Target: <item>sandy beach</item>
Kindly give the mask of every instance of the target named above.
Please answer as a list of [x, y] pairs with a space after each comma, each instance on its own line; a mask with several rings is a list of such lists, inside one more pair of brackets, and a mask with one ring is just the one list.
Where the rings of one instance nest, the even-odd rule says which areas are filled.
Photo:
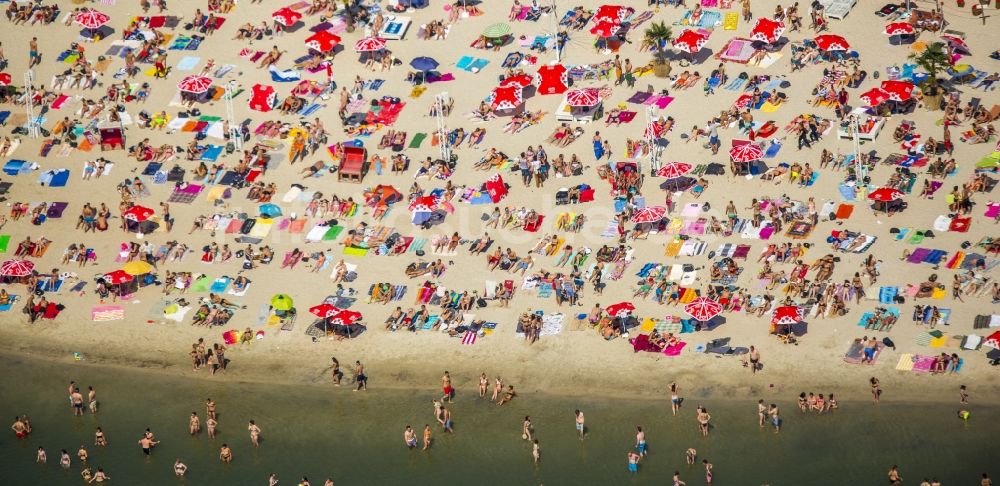
[[[338, 33], [342, 43], [329, 61], [337, 88], [327, 94], [302, 96], [319, 107], [307, 116], [250, 110], [254, 85], [274, 86], [279, 106], [300, 81], [280, 82], [240, 54], [277, 48], [284, 52], [274, 67], [318, 83], [327, 81], [327, 70], [293, 69], [293, 60], [309, 53], [304, 41], [321, 16], [305, 14], [291, 30], [257, 40], [236, 39], [241, 25], [267, 23], [283, 3], [238, 3], [211, 36], [183, 29], [206, 4], [172, 1], [166, 14], [180, 16], [179, 26], [156, 29], [169, 36], [206, 35], [197, 51], [164, 49], [170, 72], [164, 80], [146, 74], [150, 64], [128, 82], [149, 85], [148, 98], [122, 103], [131, 120], [163, 110], [178, 119], [178, 82], [202, 71], [208, 61], [236, 66], [221, 77], [208, 76], [214, 87], [234, 86], [233, 128], [247, 119], [250, 132], [269, 119], [297, 126], [301, 120], [322, 120], [328, 141], [296, 164], [288, 161], [292, 139], [252, 134], [242, 148], [268, 143], [271, 165], [256, 179], [277, 189], [270, 201], [281, 210], [253, 248], [272, 248], [274, 261], [244, 271], [242, 257], [202, 259], [208, 244], [236, 251], [247, 247], [239, 232], [191, 228], [198, 217], [258, 216], [262, 202], [248, 199], [248, 188], [208, 183], [189, 203], [170, 198], [176, 187], [127, 152], [147, 137], [151, 146], [187, 147], [195, 135], [180, 128], [158, 130], [125, 124], [124, 149], [77, 148], [61, 154], [66, 141], [40, 156], [46, 136], [9, 135], [25, 105], [4, 102], [11, 114], [2, 137], [17, 137], [19, 146], [0, 161], [23, 160], [40, 167], [0, 177], [8, 183], [1, 234], [11, 236], [3, 260], [12, 260], [25, 237], [52, 242], [41, 257], [27, 257], [37, 273], [67, 273], [60, 289], [43, 297], [65, 307], [55, 318], [28, 322], [22, 278], [8, 278], [3, 290], [20, 298], [0, 319], [0, 351], [62, 364], [67, 375], [92, 364], [126, 367], [205, 381], [322, 385], [331, 355], [342, 363], [365, 362], [372, 389], [436, 390], [443, 370], [449, 370], [458, 390], [474, 390], [481, 372], [502, 376], [523, 394], [667, 399], [666, 383], [677, 381], [688, 396], [719, 400], [792, 399], [801, 390], [828, 390], [848, 399], [869, 400], [868, 378], [878, 376], [888, 401], [952, 402], [961, 383], [982, 403], [1000, 398], [1000, 377], [985, 355], [992, 347], [961, 348], [962, 337], [975, 333], [984, 339], [999, 328], [974, 328], [975, 317], [998, 312], [992, 296], [998, 255], [976, 244], [1000, 234], [989, 212], [996, 193], [973, 192], [968, 232], [955, 232], [947, 195], [981, 174], [996, 180], [996, 169], [976, 171], [977, 163], [996, 151], [997, 137], [975, 144], [959, 139], [974, 121], [963, 116], [950, 129], [956, 170], [945, 178], [933, 178], [924, 164], [910, 167], [916, 175], [904, 209], [891, 215], [874, 209], [864, 191], [850, 202], [841, 189], [848, 169], [820, 168], [821, 152], [853, 154], [852, 139], [838, 137], [838, 118], [833, 106], [813, 104], [814, 90], [831, 62], [811, 63], [793, 71], [791, 48], [786, 44], [762, 64], [725, 63], [726, 80], [709, 95], [700, 80], [684, 90], [651, 72], [635, 76], [634, 88], [607, 78], [576, 80], [571, 88], [597, 88], [606, 115], [588, 123], [567, 122], [583, 134], [564, 148], [548, 140], [560, 124], [555, 117], [564, 95], [525, 95], [523, 110], [543, 114], [538, 122], [513, 134], [504, 131], [509, 115], [483, 122], [470, 116], [504, 77], [503, 62], [515, 50], [535, 59], [517, 66], [530, 76], [557, 59], [555, 49], [532, 51], [530, 38], [552, 34], [558, 19], [578, 4], [561, 3], [535, 20], [508, 20], [510, 4], [485, 3], [451, 23], [440, 2], [398, 14], [412, 19], [404, 38], [386, 42], [398, 64], [386, 71], [367, 69], [354, 44], [372, 33], [363, 27]], [[785, 284], [761, 282], [759, 257], [768, 245], [810, 245], [801, 257], [767, 263], [774, 275], [791, 275], [799, 258], [808, 266], [828, 254], [837, 258], [830, 283], [850, 282], [858, 271], [866, 297], [846, 303], [846, 315], [817, 317], [815, 298], [789, 297], [802, 311], [791, 345], [769, 333], [772, 314], [750, 315], [750, 301], [711, 320], [710, 329], [675, 335], [685, 344], [676, 356], [635, 351], [628, 339], [650, 334], [652, 321], [610, 341], [576, 316], [620, 302], [632, 302], [636, 319], [691, 319], [682, 305], [663, 305], [639, 295], [644, 265], [690, 264], [685, 288], [705, 296], [714, 285], [743, 290], [747, 298], [771, 295], [777, 308], [786, 299]], [[720, 164], [724, 175], [697, 175], [700, 196], [689, 190], [670, 195], [675, 208], [663, 226], [677, 224], [696, 247], [689, 256], [666, 256], [677, 232], [669, 229], [624, 243], [620, 279], [607, 279], [599, 296], [586, 276], [575, 306], [524, 287], [525, 277], [541, 272], [571, 274], [571, 266], [556, 267], [563, 245], [591, 250], [585, 273], [603, 245], [617, 246], [615, 196], [597, 168], [619, 161], [636, 161], [644, 179], [629, 211], [665, 204], [664, 178], [652, 175], [650, 155], [629, 153], [626, 141], [644, 142], [648, 107], [655, 116], [674, 119], [673, 128], [661, 136], [659, 163]], [[124, 59], [112, 54], [94, 89], [50, 89], [49, 80], [72, 66], [55, 59], [77, 41], [94, 63], [142, 12], [138, 1], [86, 3], [109, 15], [113, 33], [95, 42], [80, 39], [81, 25], [62, 23], [76, 4], [65, 4], [56, 23], [7, 25], [2, 47], [12, 85], [22, 92], [29, 38], [37, 36], [42, 59], [33, 71], [35, 82], [49, 91], [42, 127], [51, 132], [64, 117], [89, 123], [74, 110], [105, 95]], [[251, 280], [245, 293], [235, 296], [227, 283], [219, 295], [235, 304], [232, 319], [218, 327], [191, 326], [204, 291], [164, 294], [161, 285], [143, 286], [124, 299], [99, 299], [96, 278], [122, 268], [120, 248], [132, 242], [157, 248], [175, 240], [192, 250], [181, 260], [158, 261], [155, 276], [161, 283], [167, 271]], [[724, 87], [742, 73], [771, 76], [760, 86], [782, 92], [785, 102], [750, 112], [755, 122], [774, 122], [776, 134], [756, 140], [765, 152], [772, 140], [784, 142], [776, 156], [763, 158], [768, 171], [785, 164], [809, 164], [818, 175], [812, 185], [731, 173], [731, 141], [749, 138], [735, 124], [716, 128], [722, 149], [715, 155], [707, 146], [711, 120], [730, 108], [745, 91]], [[387, 331], [384, 321], [396, 307], [419, 308], [420, 287], [428, 280], [449, 291], [485, 294], [507, 279], [515, 290], [507, 308], [496, 299], [467, 311], [465, 321], [497, 323], [495, 329], [454, 336], [433, 329]], [[914, 45], [891, 45], [883, 31], [890, 18], [874, 15], [872, 5], [858, 4], [843, 21], [830, 18], [827, 32], [847, 38], [867, 78], [846, 90], [850, 107], [866, 106], [859, 96], [890, 77], [886, 67], [904, 65]], [[988, 110], [1000, 103], [997, 90], [976, 88], [1000, 66], [989, 54], [1000, 42], [994, 26], [951, 3], [943, 5], [947, 30], [963, 33], [965, 47], [944, 47], [985, 75], [947, 83], [964, 107], [973, 97]], [[591, 25], [570, 33], [558, 61], [568, 68], [621, 58], [636, 67], [651, 63], [652, 52], [640, 51], [644, 29], [663, 20], [679, 37], [686, 7], [636, 5], [630, 19], [650, 11], [617, 52], [595, 49]], [[900, 167], [883, 162], [892, 154], [907, 154], [906, 144], [942, 138], [943, 111], [919, 107], [884, 119], [878, 138], [861, 144], [862, 153], [878, 153], [868, 189], [884, 188]], [[752, 218], [751, 200], [780, 199], [804, 212], [811, 197], [818, 222], [802, 235], [787, 236], [786, 229], [812, 217], [801, 214], [764, 241], [757, 232], [727, 235], [690, 229], [692, 220], [726, 219], [730, 200], [742, 219]], [[753, 0], [751, 22], [740, 18], [740, 3], [703, 8], [721, 14], [692, 65], [674, 59], [672, 77], [695, 69], [705, 78], [721, 64], [716, 57], [733, 37], [749, 38], [758, 17], [772, 17], [777, 2]], [[347, 340], [305, 333], [317, 318], [307, 311], [335, 292], [336, 264], [342, 260], [356, 269], [356, 279], [341, 284], [356, 291], [350, 310], [362, 313], [365, 332]], [[529, 146], [543, 147], [549, 158], [579, 156], [582, 175], [550, 176], [543, 187], [525, 187], [513, 161], [500, 171], [473, 168], [493, 147], [514, 159]], [[444, 92], [455, 102], [444, 122], [447, 131], [486, 129], [481, 143], [456, 145], [457, 166], [447, 180], [414, 178], [424, 158], [439, 158], [432, 104]], [[406, 104], [389, 125], [369, 126], [371, 135], [346, 134], [338, 113], [341, 87], [351, 91], [356, 79], [384, 81], [361, 92], [363, 108], [387, 95]], [[376, 221], [373, 207], [361, 204], [354, 215], [316, 215], [307, 198], [282, 198], [293, 186], [362, 203], [366, 189], [393, 185], [404, 197]], [[129, 200], [162, 216], [160, 202], [168, 202], [174, 227], [141, 234], [121, 229], [120, 183], [137, 176], [146, 188]], [[361, 223], [426, 242], [425, 254], [377, 255], [377, 248], [344, 253], [344, 238]], [[356, 140], [385, 160], [381, 175], [372, 166], [360, 184], [342, 181], [328, 168], [340, 165], [325, 147]], [[225, 374], [191, 370], [191, 342], [222, 343], [225, 332], [247, 328], [264, 337], [228, 346]], [[444, 221], [428, 229], [415, 224], [406, 197], [415, 181], [425, 194], [453, 183], [455, 198], [442, 205]], [[526, 275], [490, 268], [487, 257], [502, 247], [524, 255], [550, 234], [560, 239], [552, 255], [535, 254]], [[935, 356], [943, 352], [963, 359], [960, 373], [941, 376], [898, 369], [903, 355]], [[493, 207], [527, 208], [545, 217], [537, 231], [486, 228]], [[796, 135], [785, 130], [800, 114], [832, 120], [831, 129], [809, 147], [796, 150]], [[751, 246], [734, 279], [713, 283], [712, 268], [723, 244]], [[861, 336], [889, 337], [896, 347], [882, 349], [875, 364], [845, 363], [845, 353]], [[519, 315], [536, 311], [565, 316], [531, 345], [517, 331]], [[705, 344], [727, 337], [731, 346], [758, 348], [762, 368], [754, 375], [739, 357], [700, 352]], [[469, 204], [460, 197], [500, 172], [509, 192], [499, 203]], [[17, 203], [68, 202], [64, 213], [34, 226], [30, 212], [16, 221], [11, 212]], [[108, 231], [82, 232], [75, 221], [85, 204], [111, 208]], [[911, 320], [915, 303], [950, 310], [931, 346], [928, 326]], [[414, 86], [407, 80], [411, 59], [432, 56], [441, 81]], [[292, 297], [298, 315], [288, 331], [266, 310], [276, 293]], [[495, 50], [468, 47], [496, 22], [511, 26], [510, 42]], [[876, 238], [860, 252], [833, 250], [827, 237], [848, 230]], [[866, 329], [858, 320], [879, 308], [896, 308], [900, 319], [887, 333]], [[369, 302], [369, 286], [380, 283], [408, 286], [404, 296], [385, 305]], [[584, 184], [594, 188], [592, 202], [558, 205], [557, 190]], [[407, 264], [439, 260], [447, 267], [439, 278], [406, 276]], [[334, 219], [345, 229], [338, 238], [306, 241], [317, 222]], [[183, 297], [194, 308], [178, 322], [163, 316], [164, 300]], [[782, 33], [789, 45], [813, 38], [808, 5], [802, 4], [802, 29]], [[83, 265], [62, 261], [66, 247], [83, 242], [97, 256]], [[164, 173], [177, 164], [192, 183], [199, 163], [179, 153], [162, 164]], [[914, 299], [905, 288], [927, 282], [932, 274], [942, 286], [936, 297]], [[433, 238], [457, 233], [462, 241], [455, 253], [432, 253]], [[587, 217], [580, 232], [556, 230], [555, 222], [567, 211]], [[435, 20], [445, 20], [446, 40], [419, 40], [418, 31]], [[102, 156], [114, 164], [107, 175], [84, 179], [85, 164]], [[65, 168], [71, 171], [64, 188], [38, 184], [43, 172]], [[645, 90], [670, 92], [662, 107], [627, 101]], [[952, 298], [953, 276], [978, 279], [979, 291]], [[222, 98], [194, 104], [203, 115], [228, 118]], [[402, 151], [377, 147], [389, 130], [407, 132]], [[906, 261], [919, 248], [946, 252], [936, 263]], [[606, 124], [605, 117], [618, 107], [637, 113], [631, 123]], [[225, 164], [220, 175], [241, 165], [241, 149], [205, 165]], [[610, 143], [611, 155], [595, 161], [591, 140], [597, 135]], [[982, 255], [985, 270], [963, 268], [960, 253]], [[485, 253], [472, 255], [468, 249], [485, 232], [494, 242]], [[899, 233], [932, 230], [943, 218], [944, 230], [914, 242]], [[394, 175], [389, 157], [402, 153], [410, 159], [408, 170]], [[916, 126], [906, 141], [895, 141], [893, 133], [904, 119]], [[883, 287], [898, 287], [905, 301], [878, 301]], [[284, 256], [296, 249], [311, 258], [281, 269]], [[924, 179], [943, 183], [933, 197], [920, 197]], [[202, 142], [225, 147], [221, 127], [215, 127]], [[487, 61], [480, 70], [462, 69], [463, 55]], [[877, 259], [878, 282], [870, 284], [864, 262]], [[942, 42], [939, 32], [919, 31], [918, 43]], [[828, 214], [845, 203], [854, 211], [832, 221]], [[325, 162], [317, 177], [304, 177], [307, 166]], [[705, 130], [706, 137], [687, 143], [692, 126]], [[317, 252], [326, 252], [324, 269], [313, 272]], [[298, 233], [279, 228], [304, 218]], [[428, 136], [416, 149], [409, 145], [418, 132]], [[722, 25], [727, 14], [738, 20], [733, 31]], [[916, 8], [929, 12], [935, 4], [915, 1]], [[583, 8], [595, 11], [601, 3], [584, 0]], [[51, 98], [69, 96], [54, 109]], [[96, 117], [106, 121], [111, 104]], [[437, 316], [441, 306], [426, 305]]]

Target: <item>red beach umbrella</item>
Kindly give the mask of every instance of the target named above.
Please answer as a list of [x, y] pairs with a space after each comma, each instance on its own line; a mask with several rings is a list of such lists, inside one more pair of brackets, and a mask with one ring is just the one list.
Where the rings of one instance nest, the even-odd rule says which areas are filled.
[[662, 220], [666, 214], [667, 208], [663, 206], [651, 206], [638, 210], [633, 216], [632, 221], [635, 223], [653, 223]]
[[684, 307], [685, 312], [696, 320], [704, 322], [710, 320], [722, 311], [722, 305], [715, 301], [704, 297], [699, 297]]
[[990, 335], [985, 339], [983, 343], [984, 345], [992, 347], [996, 349], [1000, 349], [1000, 330]]
[[6, 260], [0, 266], [0, 276], [22, 277], [30, 275], [34, 267], [34, 263], [27, 260]]
[[567, 105], [575, 107], [590, 107], [595, 106], [600, 103], [601, 100], [599, 91], [595, 88], [585, 88], [581, 89], [575, 89], [567, 92], [566, 97]]
[[292, 26], [302, 18], [302, 14], [288, 7], [284, 7], [272, 13], [272, 18], [280, 24], [286, 27]]
[[438, 208], [439, 202], [439, 198], [435, 196], [422, 196], [415, 199], [408, 207], [409, 211], [426, 212], [433, 212]]
[[737, 162], [748, 162], [758, 160], [763, 157], [763, 151], [756, 144], [748, 143], [732, 148], [729, 152], [732, 161]]
[[620, 29], [620, 25], [615, 23], [609, 22], [599, 22], [594, 25], [590, 30], [590, 34], [591, 33], [598, 37], [605, 38], [613, 36]]
[[74, 18], [74, 22], [88, 29], [97, 29], [110, 21], [110, 17], [107, 15], [96, 10], [88, 9], [77, 14]]
[[0, 86], [7, 86], [11, 84], [12, 80], [12, 76], [8, 73], [0, 73]]
[[908, 81], [892, 80], [886, 80], [881, 83], [881, 89], [888, 93], [889, 99], [902, 102], [908, 100], [912, 97], [912, 93], [914, 89], [914, 85]]
[[357, 41], [355, 45], [355, 51], [360, 52], [367, 52], [383, 50], [386, 46], [387, 41], [385, 39], [378, 37], [367, 37]]
[[255, 111], [266, 112], [270, 111], [276, 105], [276, 94], [275, 90], [272, 86], [259, 84], [255, 84], [252, 88], [249, 104], [250, 109]]
[[361, 320], [362, 318], [362, 314], [358, 312], [349, 310], [341, 310], [330, 317], [330, 323], [337, 325], [351, 325]]
[[112, 285], [117, 285], [125, 283], [132, 281], [134, 277], [122, 270], [116, 270], [106, 274], [102, 277], [106, 282]]
[[801, 321], [803, 316], [802, 311], [798, 306], [781, 306], [774, 309], [772, 313], [772, 324], [790, 325], [795, 324]]
[[212, 79], [208, 77], [196, 75], [189, 75], [182, 79], [182, 80], [178, 85], [178, 89], [183, 92], [187, 92], [197, 94], [206, 93], [212, 85]]
[[884, 30], [884, 34], [889, 36], [913, 34], [915, 31], [914, 27], [910, 23], [904, 22], [893, 22], [886, 25]]
[[876, 87], [869, 90], [858, 97], [872, 108], [879, 105], [890, 99], [890, 94], [881, 88]]
[[683, 176], [693, 168], [692, 164], [683, 162], [669, 162], [658, 169], [655, 176], [671, 179]]
[[500, 84], [500, 86], [509, 86], [513, 85], [522, 88], [532, 85], [534, 80], [532, 76], [525, 74], [521, 74], [505, 78]]
[[828, 51], [845, 51], [850, 48], [850, 44], [842, 36], [831, 34], [825, 34], [815, 37], [814, 41], [821, 50]]
[[945, 40], [954, 47], [960, 47], [966, 50], [969, 50], [967, 43], [961, 38], [953, 35], [946, 34], [939, 37], [944, 40]]
[[491, 95], [492, 99], [490, 106], [494, 110], [514, 109], [523, 103], [522, 88], [515, 86], [502, 86], [494, 88]]
[[784, 31], [786, 27], [784, 23], [780, 21], [770, 19], [765, 17], [760, 17], [750, 34], [750, 39], [756, 40], [770, 44], [776, 42]]
[[701, 50], [702, 47], [707, 43], [708, 39], [707, 35], [698, 31], [687, 29], [681, 35], [674, 39], [673, 44], [675, 48], [693, 54]]
[[321, 52], [327, 52], [331, 50], [341, 42], [341, 38], [338, 36], [324, 30], [325, 31], [320, 31], [305, 39], [305, 45], [311, 49]]
[[131, 207], [123, 213], [123, 217], [126, 219], [137, 222], [142, 222], [147, 220], [154, 214], [154, 210], [143, 206], [136, 205]]
[[535, 80], [538, 94], [543, 95], [561, 94], [568, 89], [568, 77], [566, 68], [560, 64], [554, 64], [552, 65], [546, 65], [539, 67]]
[[869, 199], [880, 202], [891, 202], [902, 198], [904, 194], [900, 191], [896, 189], [887, 187], [883, 187], [871, 192], [868, 196]]
[[485, 188], [490, 197], [492, 202], [496, 203], [503, 199], [507, 195], [508, 191], [505, 183], [502, 177], [498, 172], [488, 178], [485, 184]]
[[632, 313], [635, 309], [634, 305], [629, 302], [620, 302], [610, 306], [606, 308], [606, 312], [611, 316], [618, 317], [624, 317]]
[[308, 311], [320, 318], [329, 318], [335, 315], [342, 310], [333, 305], [328, 303], [324, 303], [311, 307]]
[[607, 23], [619, 24], [636, 11], [633, 8], [620, 5], [600, 5], [591, 20], [596, 24], [604, 22]]

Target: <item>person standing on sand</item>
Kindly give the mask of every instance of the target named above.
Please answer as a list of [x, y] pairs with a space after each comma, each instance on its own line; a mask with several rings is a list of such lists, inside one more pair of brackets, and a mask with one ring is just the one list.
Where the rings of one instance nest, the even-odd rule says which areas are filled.
[[442, 378], [442, 391], [443, 393], [442, 402], [447, 401], [452, 404], [452, 399], [454, 392], [451, 381], [450, 374], [446, 369]]
[[580, 440], [584, 440], [585, 432], [585, 418], [583, 413], [578, 408], [575, 412], [575, 427], [578, 432]]
[[760, 354], [758, 350], [754, 346], [750, 346], [749, 357], [750, 366], [753, 374], [755, 374], [758, 369], [760, 365]]
[[261, 429], [256, 425], [254, 419], [249, 421], [248, 429], [250, 437], [252, 443], [255, 447], [259, 447], [259, 440], [261, 432]]
[[28, 68], [29, 70], [41, 62], [41, 57], [38, 46], [37, 37], [33, 37], [29, 42], [29, 64]]
[[890, 469], [887, 474], [890, 485], [898, 485], [902, 484], [902, 479], [898, 469], [898, 465], [893, 465]]
[[882, 392], [879, 385], [879, 381], [876, 377], [871, 377], [870, 380], [871, 392], [873, 397], [873, 401], [876, 405], [879, 403]]
[[357, 388], [353, 391], [367, 390], [367, 377], [364, 371], [364, 367], [360, 361], [356, 359], [356, 367], [354, 371], [354, 379], [357, 384]]
[[676, 415], [681, 405], [682, 400], [679, 396], [678, 391], [678, 385], [674, 382], [669, 383], [669, 389], [671, 397], [671, 406], [673, 415], [677, 416]]

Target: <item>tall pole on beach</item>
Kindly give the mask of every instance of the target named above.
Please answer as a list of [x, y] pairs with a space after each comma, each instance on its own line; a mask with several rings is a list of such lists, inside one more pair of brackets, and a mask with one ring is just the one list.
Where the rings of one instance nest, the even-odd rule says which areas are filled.
[[646, 118], [645, 139], [649, 148], [650, 154], [650, 170], [651, 174], [659, 169], [660, 156], [659, 147], [657, 144], [657, 138], [655, 132], [655, 124], [659, 116], [657, 110], [652, 106], [647, 106], [646, 113]]
[[444, 109], [447, 104], [449, 97], [448, 92], [443, 92], [435, 96], [435, 118], [437, 125], [437, 130], [440, 141], [440, 152], [442, 160], [446, 163], [449, 163], [451, 158], [451, 149], [448, 143], [447, 136], [447, 129], [446, 122], [444, 118]]
[[550, 17], [552, 19], [553, 29], [553, 33], [555, 41], [555, 49], [556, 57], [555, 59], [557, 63], [561, 62], [561, 53], [562, 49], [559, 34], [559, 26], [560, 18], [558, 18], [556, 1], [552, 0], [552, 4], [551, 8]]
[[225, 92], [224, 96], [226, 105], [226, 114], [229, 125], [229, 139], [234, 143], [234, 147], [238, 150], [242, 149], [242, 136], [241, 129], [236, 125], [235, 120], [233, 102], [233, 98], [235, 95], [234, 85], [236, 84], [235, 80], [231, 80], [225, 84]]
[[25, 126], [27, 133], [31, 138], [39, 138], [40, 126], [36, 119], [33, 98], [33, 73], [30, 69], [24, 73], [25, 97], [25, 110], [27, 118], [27, 123]]

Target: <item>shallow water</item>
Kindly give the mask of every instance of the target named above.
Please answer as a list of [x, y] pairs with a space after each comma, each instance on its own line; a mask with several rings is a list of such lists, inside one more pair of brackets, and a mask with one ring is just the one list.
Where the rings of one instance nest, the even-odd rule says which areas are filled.
[[[692, 446], [715, 465], [716, 485], [884, 484], [887, 467], [898, 463], [907, 484], [916, 484], [924, 476], [935, 476], [947, 484], [976, 484], [982, 471], [999, 477], [996, 410], [974, 405], [968, 426], [955, 417], [957, 404], [910, 404], [887, 402], [876, 408], [866, 401], [844, 403], [834, 415], [802, 415], [794, 409], [794, 392], [775, 400], [782, 407], [786, 421], [781, 434], [757, 427], [754, 400], [706, 401], [714, 426], [709, 438], [700, 437], [694, 422], [695, 401], [687, 400], [679, 416], [671, 417], [666, 401], [605, 400], [526, 395], [501, 408], [477, 398], [471, 390], [460, 390], [453, 406], [456, 434], [446, 435], [435, 425], [431, 451], [408, 450], [402, 443], [402, 428], [409, 423], [419, 432], [432, 418], [433, 388], [415, 392], [378, 390], [377, 375], [370, 391], [353, 393], [350, 388], [271, 386], [227, 382], [224, 377], [210, 382], [80, 364], [62, 365], [0, 356], [3, 417], [30, 414], [34, 431], [28, 440], [16, 441], [10, 431], [0, 434], [0, 465], [4, 484], [81, 484], [75, 450], [86, 443], [92, 468], [103, 467], [117, 485], [206, 484], [265, 484], [268, 473], [277, 472], [282, 485], [296, 484], [303, 474], [316, 486], [329, 476], [339, 484], [520, 484], [666, 484], [675, 469], [690, 484], [704, 484], [703, 469], [684, 464], [683, 451]], [[101, 409], [97, 416], [72, 417], [64, 391], [70, 379], [97, 388]], [[187, 419], [192, 410], [204, 419], [204, 401], [209, 396], [218, 403], [220, 427], [216, 440], [187, 435]], [[626, 471], [626, 453], [633, 445], [636, 424], [646, 429], [650, 453], [633, 476]], [[529, 445], [519, 437], [523, 415], [531, 415], [542, 450], [542, 464], [532, 465]], [[163, 442], [145, 459], [136, 441], [147, 426]], [[573, 409], [584, 409], [589, 427], [586, 441], [577, 440], [573, 423]], [[246, 425], [251, 418], [264, 429], [259, 451], [250, 444]], [[218, 447], [225, 441], [234, 449], [234, 462], [227, 466], [218, 462]], [[174, 458], [180, 458], [190, 467], [187, 478], [179, 480], [171, 474]], [[94, 427], [102, 426], [110, 443], [104, 450], [92, 446]], [[75, 462], [68, 472], [57, 465], [62, 447], [70, 452]], [[49, 464], [39, 465], [33, 461], [39, 444], [48, 450]]]

